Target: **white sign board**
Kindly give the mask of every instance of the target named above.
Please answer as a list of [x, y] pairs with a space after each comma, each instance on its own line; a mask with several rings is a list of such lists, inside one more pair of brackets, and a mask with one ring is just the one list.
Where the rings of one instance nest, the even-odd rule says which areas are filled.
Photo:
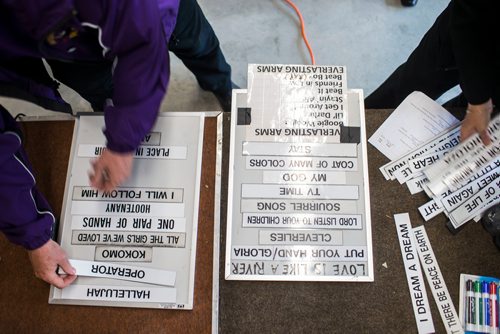
[[204, 123], [205, 113], [163, 113], [135, 153], [132, 175], [124, 184], [110, 192], [98, 191], [89, 186], [88, 175], [91, 161], [99, 156], [105, 148], [105, 138], [102, 132], [104, 121], [103, 115], [80, 116], [76, 121], [59, 233], [59, 241], [77, 272], [78, 278], [72, 285], [62, 290], [51, 287], [49, 303], [61, 304], [97, 305], [156, 308], [193, 309], [193, 301], [198, 214]]
[[249, 90], [233, 90], [228, 201], [225, 278], [235, 280], [334, 281], [373, 281], [373, 265], [364, 113], [362, 92], [358, 90], [347, 91], [345, 87], [345, 68], [331, 66], [273, 65], [249, 65]]

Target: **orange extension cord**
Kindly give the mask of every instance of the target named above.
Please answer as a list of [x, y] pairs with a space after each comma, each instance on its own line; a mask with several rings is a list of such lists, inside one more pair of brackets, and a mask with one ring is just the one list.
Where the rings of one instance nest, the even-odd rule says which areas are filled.
[[312, 64], [312, 65], [316, 65], [314, 55], [312, 49], [306, 36], [304, 22], [301, 13], [295, 4], [290, 0], [283, 0], [286, 2], [294, 9], [298, 16], [300, 21], [301, 29], [301, 34], [309, 52]]

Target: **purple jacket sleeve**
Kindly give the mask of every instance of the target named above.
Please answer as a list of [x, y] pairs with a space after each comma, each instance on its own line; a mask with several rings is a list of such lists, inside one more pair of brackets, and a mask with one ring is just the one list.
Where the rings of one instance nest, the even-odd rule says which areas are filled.
[[21, 141], [14, 121], [8, 112], [0, 106], [0, 228], [10, 241], [31, 250], [38, 248], [43, 245], [50, 239], [55, 219], [46, 201], [35, 188], [35, 180], [25, 154], [22, 148]]
[[451, 34], [454, 53], [460, 75], [460, 81], [461, 87], [468, 102], [472, 104], [480, 104], [485, 102], [493, 96], [495, 84], [495, 73], [493, 70], [497, 61], [495, 58], [495, 48], [497, 44], [495, 41], [499, 38], [497, 24], [499, 6], [496, 0], [454, 0], [451, 4]]
[[113, 106], [106, 107], [105, 111], [106, 135], [108, 148], [117, 152], [129, 152], [136, 149], [145, 135], [150, 131], [157, 117], [161, 102], [166, 92], [169, 74], [169, 62], [166, 42], [163, 32], [157, 0], [133, 0], [127, 1], [115, 0], [107, 1], [103, 5], [101, 31], [101, 41], [106, 50], [106, 57], [114, 58], [113, 83], [114, 87], [113, 100]]

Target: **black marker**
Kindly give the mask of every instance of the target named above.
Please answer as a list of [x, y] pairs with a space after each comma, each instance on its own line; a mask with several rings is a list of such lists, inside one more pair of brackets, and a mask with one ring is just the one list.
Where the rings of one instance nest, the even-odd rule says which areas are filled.
[[467, 279], [466, 284], [465, 317], [465, 324], [466, 328], [464, 328], [468, 331], [471, 331], [475, 329], [476, 320], [475, 297], [473, 289], [473, 282], [472, 280], [468, 280]]

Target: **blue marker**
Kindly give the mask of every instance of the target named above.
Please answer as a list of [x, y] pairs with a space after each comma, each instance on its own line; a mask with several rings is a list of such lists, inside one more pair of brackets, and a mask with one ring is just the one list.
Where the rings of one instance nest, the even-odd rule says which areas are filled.
[[483, 311], [483, 321], [482, 323], [484, 327], [483, 327], [485, 331], [489, 332], [491, 324], [491, 319], [490, 315], [491, 313], [491, 309], [489, 291], [489, 286], [488, 282], [484, 281], [481, 284]]

